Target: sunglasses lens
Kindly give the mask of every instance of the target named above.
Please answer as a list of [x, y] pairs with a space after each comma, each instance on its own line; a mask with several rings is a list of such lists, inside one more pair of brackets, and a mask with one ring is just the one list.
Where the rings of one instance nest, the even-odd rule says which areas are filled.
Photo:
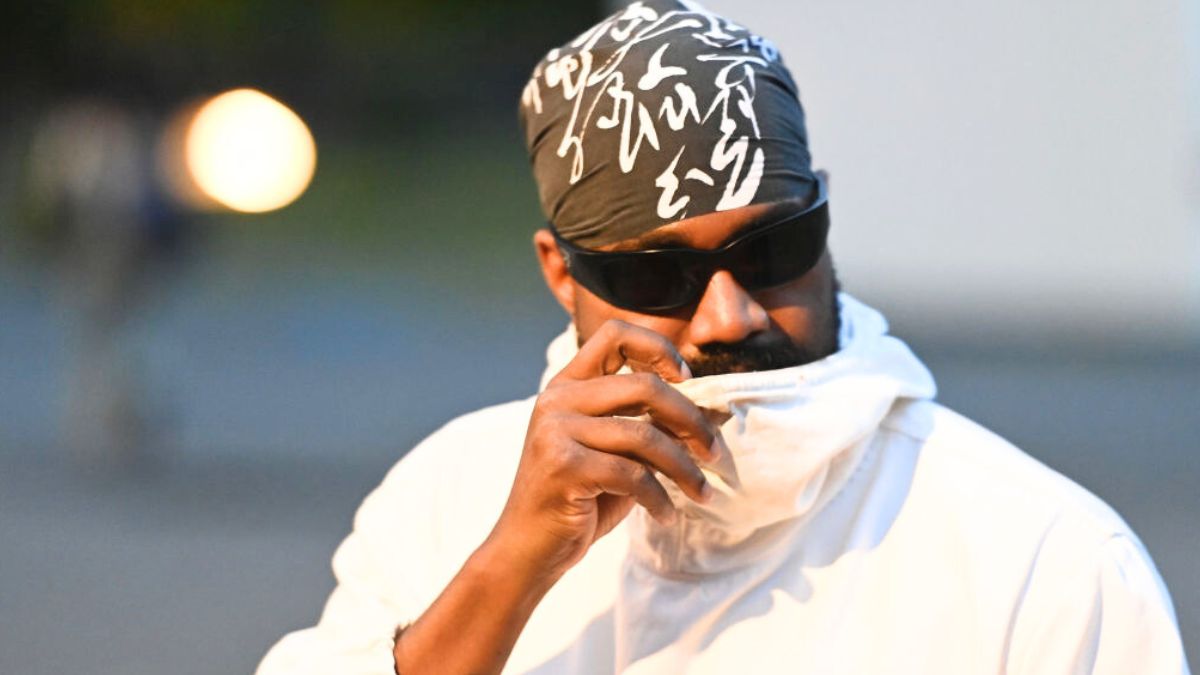
[[688, 303], [694, 290], [689, 275], [685, 274], [677, 256], [665, 254], [635, 259], [615, 259], [607, 261], [600, 270], [602, 285], [609, 302], [623, 308], [643, 311], [674, 308]]
[[749, 290], [758, 290], [782, 284], [797, 279], [815, 266], [825, 248], [825, 228], [815, 224], [795, 223], [778, 226], [746, 240], [729, 253], [729, 257], [725, 263], [743, 287]]
[[611, 253], [581, 250], [560, 239], [559, 247], [572, 253], [569, 263], [572, 275], [582, 284], [602, 299], [618, 307], [638, 312], [660, 312], [679, 308], [697, 302], [715, 269], [727, 269], [746, 290], [755, 291], [779, 285], [797, 279], [813, 268], [825, 250], [829, 221], [824, 202], [815, 207], [786, 220], [751, 233], [718, 250], [702, 251], [688, 249]]

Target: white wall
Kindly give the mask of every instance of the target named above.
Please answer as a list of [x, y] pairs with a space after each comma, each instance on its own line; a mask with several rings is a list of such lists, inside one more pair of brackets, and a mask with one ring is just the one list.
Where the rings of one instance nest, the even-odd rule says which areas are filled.
[[801, 88], [816, 165], [831, 171], [832, 245], [846, 288], [886, 308], [954, 330], [1030, 335], [1067, 332], [1106, 342], [1134, 340], [1188, 345], [1200, 341], [1200, 135], [1197, 123], [1199, 14], [1181, 0], [986, 0], [925, 0], [920, 3], [709, 0], [705, 5], [775, 40]]

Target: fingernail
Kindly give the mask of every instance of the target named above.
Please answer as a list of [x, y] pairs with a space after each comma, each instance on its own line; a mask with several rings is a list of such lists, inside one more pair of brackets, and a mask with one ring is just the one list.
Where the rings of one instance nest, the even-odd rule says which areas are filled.
[[685, 361], [681, 359], [679, 363], [681, 373], [684, 380], [691, 379], [693, 376], [689, 367]]

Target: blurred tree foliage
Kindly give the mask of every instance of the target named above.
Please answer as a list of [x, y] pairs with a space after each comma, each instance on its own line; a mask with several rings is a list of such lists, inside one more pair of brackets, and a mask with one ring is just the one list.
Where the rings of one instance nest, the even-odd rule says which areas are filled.
[[581, 31], [599, 16], [602, 3], [546, 0], [392, 0], [385, 2], [366, 0], [41, 0], [0, 4], [0, 100], [12, 102], [71, 94], [100, 94], [162, 110], [190, 97], [234, 86], [252, 85], [282, 97], [325, 131], [399, 131], [408, 126], [504, 115], [504, 124], [512, 124], [518, 93], [532, 66], [548, 48]]

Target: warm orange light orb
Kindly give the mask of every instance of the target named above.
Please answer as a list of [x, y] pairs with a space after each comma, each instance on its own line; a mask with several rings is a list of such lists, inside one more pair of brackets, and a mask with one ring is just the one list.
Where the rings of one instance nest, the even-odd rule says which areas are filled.
[[204, 103], [196, 113], [187, 130], [185, 142], [185, 159], [188, 172], [196, 187], [214, 201], [236, 211], [256, 213], [282, 208], [299, 197], [310, 183], [316, 165], [316, 147], [311, 133], [300, 117], [282, 103], [259, 91], [251, 89], [237, 89], [219, 95]]

